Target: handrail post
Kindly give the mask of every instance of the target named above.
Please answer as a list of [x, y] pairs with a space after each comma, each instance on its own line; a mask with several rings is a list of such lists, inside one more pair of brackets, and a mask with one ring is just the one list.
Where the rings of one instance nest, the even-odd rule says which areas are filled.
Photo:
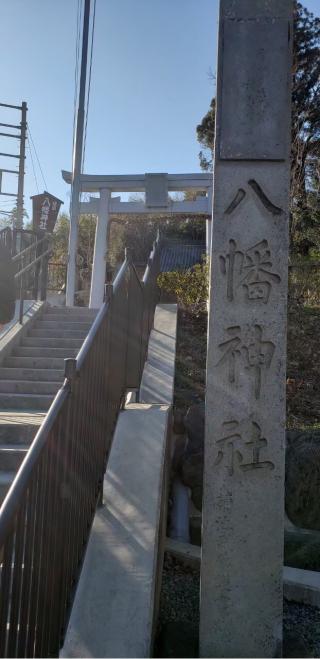
[[74, 378], [76, 373], [76, 369], [77, 361], [75, 358], [67, 358], [63, 360], [65, 365], [64, 369], [64, 373], [65, 379], [67, 379], [71, 388], [72, 381]]
[[21, 326], [23, 323], [23, 319], [24, 303], [23, 284], [23, 275], [21, 275], [20, 282], [20, 293], [19, 312], [19, 322]]
[[[33, 295], [35, 300], [39, 299], [38, 298], [39, 288], [39, 278], [41, 265], [39, 261], [35, 266], [34, 282], [34, 286]], [[37, 235], [36, 241], [35, 256], [36, 258], [40, 255], [42, 247], [42, 245], [38, 247], [38, 237]]]
[[[41, 260], [41, 276], [40, 297], [41, 301], [42, 301], [46, 300], [47, 296], [47, 290], [48, 270], [48, 266], [49, 258], [46, 254]], [[46, 243], [41, 246], [41, 252], [45, 254], [49, 246], [49, 239]]]
[[105, 284], [104, 300], [105, 302], [109, 302], [111, 300], [113, 293], [113, 283], [111, 282], [109, 282]]

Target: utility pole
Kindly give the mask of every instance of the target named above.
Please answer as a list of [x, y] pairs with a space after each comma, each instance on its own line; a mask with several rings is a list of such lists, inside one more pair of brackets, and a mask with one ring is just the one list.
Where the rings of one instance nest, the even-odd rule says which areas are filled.
[[[1, 137], [11, 138], [20, 140], [20, 144], [19, 155], [11, 153], [0, 153], [0, 157], [11, 158], [19, 159], [19, 169], [9, 169], [1, 167], [0, 172], [0, 195], [3, 196], [16, 197], [16, 206], [17, 212], [16, 219], [14, 223], [16, 229], [23, 229], [24, 192], [25, 156], [26, 135], [27, 125], [27, 102], [22, 102], [21, 106], [18, 106], [4, 103], [0, 103], [0, 107], [21, 111], [21, 120], [20, 125], [16, 124], [0, 123], [0, 127], [13, 129], [19, 131], [19, 134], [14, 133], [0, 132]], [[17, 192], [6, 192], [2, 190], [2, 174], [4, 173], [14, 174], [18, 175], [18, 187]], [[12, 214], [10, 212], [1, 210], [1, 212], [10, 215]]]
[[24, 178], [25, 156], [26, 133], [27, 125], [26, 119], [27, 113], [27, 103], [22, 101], [21, 112], [21, 118], [20, 147], [20, 153], [19, 166], [18, 181], [17, 204], [17, 214], [16, 229], [23, 229], [23, 221], [24, 199]]
[[78, 236], [78, 225], [80, 209], [80, 193], [81, 187], [80, 182], [83, 146], [83, 141], [85, 110], [86, 75], [87, 69], [88, 42], [90, 13], [90, 0], [85, 0], [83, 27], [82, 50], [80, 80], [78, 108], [76, 126], [76, 136], [74, 144], [72, 175], [71, 210], [70, 211], [70, 229], [68, 257], [68, 266], [66, 292], [66, 306], [74, 306], [74, 301], [76, 278], [76, 263]]

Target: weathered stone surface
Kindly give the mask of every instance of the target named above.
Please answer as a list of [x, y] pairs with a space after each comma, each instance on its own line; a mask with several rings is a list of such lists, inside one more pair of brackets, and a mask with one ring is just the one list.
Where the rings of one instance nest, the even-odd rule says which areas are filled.
[[286, 469], [285, 506], [287, 514], [292, 523], [299, 527], [320, 530], [320, 508], [319, 504], [320, 496], [320, 431], [308, 432], [292, 432], [287, 432]]
[[[206, 404], [204, 493], [202, 543], [200, 632], [200, 655], [207, 657], [280, 657], [282, 640], [282, 602], [285, 399], [285, 359], [287, 279], [290, 115], [290, 90], [292, 10], [291, 0], [283, 0], [279, 3], [257, 0], [221, 0], [219, 42], [214, 188]], [[263, 148], [243, 154], [246, 160], [221, 159], [221, 139], [237, 111], [237, 104], [223, 97], [226, 50], [235, 52], [233, 58], [227, 57], [227, 85], [235, 84], [239, 74], [248, 98], [257, 103], [258, 113], [241, 113], [239, 144], [243, 146], [248, 130], [263, 131], [257, 138]], [[286, 20], [287, 30], [277, 30], [276, 56], [271, 67], [267, 66], [262, 87], [251, 73], [269, 59], [273, 29], [279, 18]], [[234, 21], [231, 32], [250, 32], [250, 40], [239, 38], [226, 45], [221, 26], [229, 19]], [[274, 153], [279, 107], [282, 125], [279, 148]], [[283, 72], [284, 63], [288, 75], [280, 82], [274, 70], [278, 65]], [[274, 86], [272, 99], [270, 93], [273, 79], [284, 87]], [[261, 24], [265, 33], [261, 43]], [[257, 116], [263, 111], [262, 122]], [[268, 105], [268, 117], [263, 115]], [[273, 143], [267, 143], [269, 134]], [[266, 107], [262, 98], [264, 90]]]
[[[224, 64], [222, 94], [222, 109], [235, 106], [238, 111], [231, 113], [227, 111], [225, 120], [222, 124], [220, 147], [220, 155], [222, 159], [263, 160], [285, 160], [287, 144], [282, 139], [285, 132], [288, 72], [287, 65], [287, 48], [286, 39], [288, 31], [287, 19], [275, 19], [271, 26], [269, 20], [239, 22], [232, 19], [226, 19], [223, 26], [224, 34]], [[237, 52], [237, 76], [234, 75], [234, 52]], [[275, 99], [275, 87], [277, 92]]]

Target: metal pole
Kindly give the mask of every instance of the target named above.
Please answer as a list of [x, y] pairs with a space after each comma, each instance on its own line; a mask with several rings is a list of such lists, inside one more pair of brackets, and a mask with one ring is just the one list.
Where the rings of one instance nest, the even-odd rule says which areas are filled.
[[24, 191], [24, 182], [25, 154], [26, 132], [27, 124], [26, 120], [27, 114], [27, 103], [22, 101], [21, 112], [21, 135], [20, 144], [19, 167], [18, 181], [17, 204], [17, 208], [16, 229], [23, 229]]
[[86, 75], [87, 65], [88, 43], [90, 12], [90, 0], [85, 0], [84, 16], [83, 23], [83, 33], [81, 67], [79, 95], [76, 129], [76, 137], [74, 145], [72, 179], [72, 188], [70, 218], [70, 228], [68, 258], [67, 287], [66, 285], [66, 306], [74, 306], [74, 300], [76, 277], [76, 262], [78, 235], [78, 220], [80, 209], [80, 200], [79, 202], [81, 169], [83, 146], [83, 134], [84, 130], [85, 106]]

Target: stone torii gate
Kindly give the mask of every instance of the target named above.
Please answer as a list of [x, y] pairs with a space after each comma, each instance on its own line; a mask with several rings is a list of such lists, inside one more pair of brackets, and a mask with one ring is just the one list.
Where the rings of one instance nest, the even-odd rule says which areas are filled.
[[[97, 215], [97, 221], [89, 307], [94, 308], [99, 308], [103, 302], [105, 278], [108, 223], [111, 214], [153, 215], [163, 213], [170, 215], [189, 214], [193, 216], [200, 215], [206, 217], [206, 240], [207, 252], [210, 253], [211, 237], [212, 199], [212, 173], [169, 174], [163, 173], [149, 173], [138, 175], [81, 175], [81, 192], [90, 193], [99, 193], [99, 197], [91, 197], [89, 201], [80, 203], [80, 211], [82, 215], [88, 213]], [[199, 193], [194, 201], [172, 201], [169, 196], [169, 192], [178, 192], [189, 190]], [[145, 192], [145, 201], [122, 201], [120, 196], [110, 196], [115, 192]], [[70, 172], [62, 171], [63, 180], [70, 184], [72, 176]], [[74, 298], [74, 291], [68, 291], [69, 297]]]

